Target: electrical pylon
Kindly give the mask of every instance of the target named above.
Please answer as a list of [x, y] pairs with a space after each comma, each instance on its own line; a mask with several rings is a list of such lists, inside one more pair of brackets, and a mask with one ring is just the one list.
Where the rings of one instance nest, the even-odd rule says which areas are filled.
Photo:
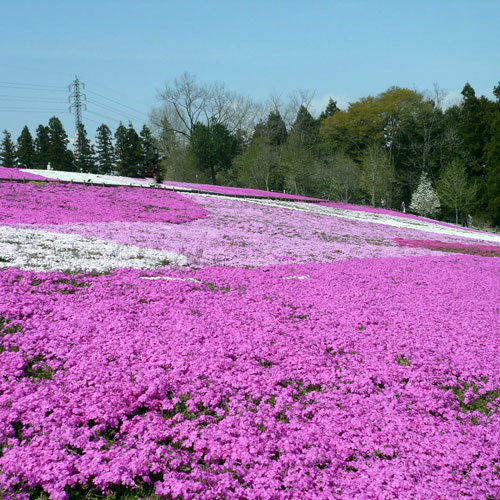
[[82, 123], [82, 108], [86, 110], [86, 105], [84, 102], [82, 105], [82, 100], [86, 102], [86, 95], [81, 92], [82, 89], [85, 89], [85, 84], [79, 81], [78, 77], [75, 74], [75, 79], [68, 87], [70, 94], [68, 98], [68, 102], [70, 103], [69, 110], [71, 113], [74, 109], [75, 117], [75, 132], [78, 132], [79, 125]]

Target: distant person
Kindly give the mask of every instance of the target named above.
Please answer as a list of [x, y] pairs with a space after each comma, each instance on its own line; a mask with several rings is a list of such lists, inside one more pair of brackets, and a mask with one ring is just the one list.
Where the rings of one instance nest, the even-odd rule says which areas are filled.
[[406, 207], [405, 204], [404, 200], [401, 204], [401, 210], [404, 214], [405, 212]]
[[473, 219], [471, 214], [468, 214], [467, 219], [468, 227], [471, 228], [472, 228], [473, 224]]
[[385, 208], [385, 200], [382, 198], [380, 203], [382, 208]]
[[327, 192], [323, 191], [321, 197], [323, 198], [321, 199], [326, 199], [326, 193]]

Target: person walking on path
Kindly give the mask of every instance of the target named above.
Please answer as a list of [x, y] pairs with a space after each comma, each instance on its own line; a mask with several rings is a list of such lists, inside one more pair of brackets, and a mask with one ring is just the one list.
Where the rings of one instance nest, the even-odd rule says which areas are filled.
[[405, 208], [406, 208], [404, 200], [401, 204], [401, 210], [404, 214], [405, 212]]

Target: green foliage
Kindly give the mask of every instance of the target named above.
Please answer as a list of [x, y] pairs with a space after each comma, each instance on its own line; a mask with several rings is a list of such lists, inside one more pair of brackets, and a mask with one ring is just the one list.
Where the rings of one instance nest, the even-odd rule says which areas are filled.
[[360, 166], [348, 155], [340, 150], [334, 153], [322, 155], [320, 166], [317, 172], [318, 178], [318, 188], [321, 193], [325, 193], [326, 197], [330, 200], [338, 201], [348, 203], [358, 196], [360, 181]]
[[471, 206], [476, 196], [476, 187], [470, 184], [467, 174], [465, 166], [460, 160], [453, 160], [449, 166], [445, 169], [440, 178], [437, 185], [437, 190], [440, 199], [443, 206], [452, 210], [455, 212], [455, 223], [458, 224], [460, 215], [462, 215], [465, 209]]
[[23, 167], [28, 168], [33, 168], [35, 161], [35, 150], [34, 145], [33, 138], [27, 126], [25, 126], [22, 131], [21, 134], [17, 140], [17, 160]]
[[222, 172], [227, 171], [231, 168], [233, 160], [238, 153], [240, 146], [237, 139], [232, 135], [224, 125], [220, 124], [216, 124], [212, 126], [207, 126], [201, 123], [197, 123], [190, 137], [190, 143], [191, 151], [195, 159], [200, 170], [210, 172], [212, 183], [216, 184], [217, 180], [216, 178], [217, 174]]
[[50, 162], [52, 170], [74, 171], [73, 156], [67, 147], [69, 142], [68, 138], [60, 119], [54, 116], [55, 117], [50, 118], [48, 126], [49, 145], [48, 152], [48, 162]]
[[295, 137], [301, 145], [307, 148], [311, 148], [319, 141], [319, 122], [315, 120], [305, 106], [302, 105], [299, 109], [297, 115], [295, 122], [293, 123], [290, 135]]
[[86, 173], [97, 173], [97, 166], [95, 160], [95, 154], [94, 149], [87, 136], [87, 133], [83, 124], [79, 124], [77, 132], [77, 136], [75, 146], [75, 165], [78, 171]]
[[14, 167], [16, 164], [16, 153], [14, 143], [12, 142], [11, 135], [7, 130], [3, 130], [3, 137], [2, 141], [0, 145], [0, 166], [9, 167]]
[[117, 169], [119, 175], [127, 177], [144, 177], [145, 173], [143, 169], [143, 164], [141, 142], [140, 138], [133, 126], [131, 122], [127, 128], [126, 128], [120, 123], [115, 134], [116, 144], [115, 146]]
[[339, 109], [337, 105], [337, 102], [335, 101], [330, 97], [327, 105], [324, 111], [322, 111], [319, 117], [319, 120], [324, 120], [329, 117], [334, 115]]
[[372, 206], [375, 206], [378, 200], [385, 200], [386, 206], [389, 206], [392, 195], [393, 186], [395, 178], [394, 173], [394, 169], [391, 163], [389, 155], [382, 147], [375, 145], [370, 145], [364, 150], [361, 161], [360, 182], [361, 189], [369, 196]]
[[282, 152], [279, 164], [284, 178], [284, 186], [287, 192], [295, 194], [305, 195], [317, 191], [317, 176], [315, 175], [316, 161], [308, 148], [301, 144], [300, 138], [292, 134]]
[[50, 144], [49, 127], [43, 125], [39, 125], [36, 132], [36, 137], [34, 142], [35, 152], [35, 167], [39, 169], [46, 169], [48, 164], [50, 160]]
[[279, 148], [271, 145], [269, 140], [264, 137], [256, 137], [243, 153], [236, 158], [234, 163], [234, 167], [236, 174], [237, 183], [242, 186], [267, 190], [267, 191], [279, 189], [279, 186], [283, 184], [282, 180], [275, 177], [279, 175], [278, 166], [280, 154]]
[[496, 89], [499, 101], [496, 104], [497, 108], [494, 120], [492, 124], [492, 133], [490, 141], [486, 148], [486, 160], [485, 197], [486, 213], [495, 225], [500, 225], [500, 83]]
[[140, 171], [141, 177], [153, 177], [161, 180], [163, 176], [161, 169], [159, 152], [156, 141], [152, 135], [151, 131], [145, 124], [140, 132], [141, 146], [141, 166]]
[[115, 163], [115, 155], [111, 131], [107, 125], [102, 124], [97, 128], [96, 141], [96, 154], [97, 172], [101, 174], [110, 174], [113, 172]]
[[285, 123], [278, 110], [274, 111], [271, 111], [268, 116], [267, 121], [263, 129], [264, 136], [268, 138], [271, 145], [276, 146], [280, 146], [285, 144], [288, 135]]

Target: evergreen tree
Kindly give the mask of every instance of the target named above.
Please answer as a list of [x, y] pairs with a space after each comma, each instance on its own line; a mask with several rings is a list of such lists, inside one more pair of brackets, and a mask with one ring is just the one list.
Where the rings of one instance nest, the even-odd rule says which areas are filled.
[[81, 122], [78, 126], [76, 142], [75, 143], [75, 166], [78, 171], [86, 173], [97, 173], [94, 149], [88, 138], [84, 125]]
[[39, 125], [37, 129], [37, 134], [34, 142], [35, 150], [35, 164], [36, 168], [41, 169], [46, 169], [48, 164], [50, 160], [50, 142], [49, 127], [43, 125]]
[[115, 154], [112, 139], [112, 135], [111, 131], [107, 125], [101, 124], [97, 130], [96, 141], [97, 159], [96, 157], [97, 165], [97, 171], [101, 174], [111, 174], [114, 169]]
[[11, 134], [5, 129], [3, 132], [3, 138], [0, 147], [0, 166], [9, 167], [15, 167], [16, 163], [16, 153], [14, 144], [11, 138]]
[[301, 106], [298, 111], [296, 119], [292, 126], [291, 133], [296, 136], [302, 146], [310, 148], [318, 142], [319, 134], [319, 122], [315, 120], [305, 106]]
[[432, 216], [440, 209], [440, 201], [429, 180], [425, 172], [421, 174], [420, 181], [416, 190], [412, 195], [410, 206], [409, 208], [420, 215], [425, 216]]
[[126, 158], [125, 160], [126, 152], [127, 132], [127, 128], [120, 122], [119, 126], [115, 132], [115, 150], [116, 166], [116, 170], [119, 175], [123, 175], [123, 173], [126, 169]]
[[142, 163], [142, 157], [141, 140], [139, 136], [135, 130], [131, 122], [130, 123], [127, 129], [126, 144], [126, 162], [128, 166], [128, 176], [133, 177], [144, 177], [141, 167]]
[[151, 131], [145, 124], [140, 132], [141, 146], [141, 168], [139, 173], [141, 177], [156, 177], [160, 170], [160, 156], [156, 142], [152, 135]]
[[33, 168], [35, 161], [35, 150], [32, 136], [27, 126], [25, 126], [22, 131], [21, 134], [17, 140], [18, 145], [17, 150], [17, 157], [18, 161], [23, 167], [28, 168]]
[[288, 135], [285, 122], [278, 111], [273, 111], [269, 113], [265, 129], [266, 136], [269, 138], [271, 145], [278, 146], [284, 145], [287, 139]]
[[216, 185], [216, 178], [217, 174], [229, 170], [235, 157], [239, 151], [239, 147], [238, 140], [228, 131], [227, 127], [221, 124], [217, 124], [212, 126], [207, 126], [201, 123], [197, 123], [190, 138], [191, 150], [195, 157], [199, 168], [210, 172], [212, 183]]
[[319, 119], [322, 120], [334, 115], [339, 109], [336, 102], [330, 97], [327, 105], [324, 111], [320, 113]]
[[60, 119], [54, 116], [49, 121], [49, 159], [52, 169], [57, 170], [70, 171], [74, 171], [75, 169], [73, 162], [73, 155], [67, 148], [69, 141], [66, 133]]
[[119, 175], [127, 177], [140, 177], [141, 173], [142, 155], [140, 138], [133, 126], [130, 122], [128, 128], [122, 127], [117, 130], [116, 145], [117, 156], [119, 159], [117, 166]]

